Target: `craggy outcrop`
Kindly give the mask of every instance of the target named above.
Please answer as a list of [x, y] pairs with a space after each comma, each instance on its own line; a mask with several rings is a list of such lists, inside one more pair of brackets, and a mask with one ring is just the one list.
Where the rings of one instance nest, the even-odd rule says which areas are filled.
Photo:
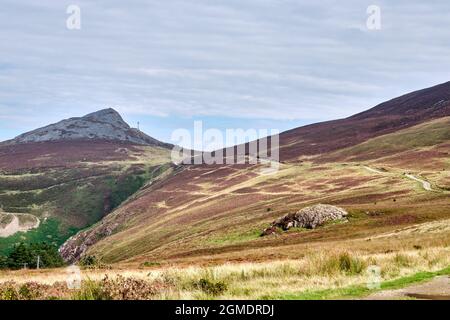
[[272, 234], [276, 232], [277, 228], [281, 228], [282, 230], [286, 231], [293, 227], [313, 229], [326, 223], [324, 222], [342, 219], [346, 217], [348, 213], [344, 210], [338, 207], [330, 205], [319, 204], [312, 206], [303, 208], [295, 213], [291, 213], [274, 221], [269, 228], [265, 229], [262, 234], [263, 236]]
[[20, 135], [12, 140], [7, 141], [2, 144], [17, 144], [41, 142], [56, 141], [91, 140], [104, 140], [128, 142], [136, 144], [157, 146], [169, 148], [174, 147], [170, 144], [164, 143], [157, 140], [134, 128], [131, 128], [122, 118], [118, 112], [111, 108], [107, 108], [81, 117], [67, 119]]

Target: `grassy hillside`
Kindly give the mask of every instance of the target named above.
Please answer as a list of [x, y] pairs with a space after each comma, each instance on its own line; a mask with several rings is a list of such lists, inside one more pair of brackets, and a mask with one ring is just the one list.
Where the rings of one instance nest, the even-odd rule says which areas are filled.
[[[157, 147], [130, 146], [109, 144], [110, 152], [116, 152], [119, 156], [108, 157], [108, 153], [102, 158], [100, 154], [93, 158], [88, 158], [93, 148], [97, 147], [95, 143], [86, 143], [71, 158], [64, 148], [54, 151], [52, 158], [64, 157], [72, 159], [56, 166], [51, 162], [46, 162], [45, 154], [49, 150], [48, 144], [41, 144], [40, 149], [32, 148], [33, 152], [29, 152], [26, 162], [9, 167], [4, 167], [0, 175], [0, 206], [4, 212], [33, 214], [41, 221], [39, 227], [35, 229], [0, 238], [0, 254], [10, 250], [11, 246], [19, 241], [32, 242], [48, 241], [60, 245], [70, 236], [77, 231], [93, 224], [101, 219], [147, 183], [165, 171], [170, 160], [168, 150]], [[5, 161], [8, 154], [4, 153], [0, 160]], [[34, 165], [29, 164], [35, 159]]]
[[344, 149], [330, 155], [327, 159], [342, 159], [356, 161], [371, 159], [376, 159], [406, 151], [434, 146], [450, 141], [450, 117], [444, 117], [396, 132], [371, 139], [358, 145]]
[[[410, 179], [404, 175], [403, 161], [377, 157], [363, 161], [326, 161], [323, 155], [306, 158], [296, 163], [283, 164], [275, 175], [262, 175], [259, 166], [242, 165], [204, 166], [187, 166], [177, 173], [141, 192], [139, 196], [104, 219], [102, 224], [92, 228], [78, 238], [80, 244], [85, 239], [94, 244], [86, 254], [96, 255], [106, 262], [123, 262], [135, 264], [150, 263], [248, 261], [301, 257], [304, 250], [312, 246], [328, 244], [332, 246], [350, 239], [359, 241], [361, 250], [392, 250], [392, 241], [376, 240], [367, 245], [362, 239], [410, 225], [449, 218], [448, 190], [438, 187], [449, 175], [450, 163], [441, 157], [441, 153], [449, 153], [450, 146], [446, 144], [449, 128], [447, 118], [368, 141], [367, 145], [381, 145], [379, 140], [390, 141], [395, 145], [399, 139], [409, 139], [419, 131], [429, 137], [413, 148], [404, 149], [412, 155], [420, 155], [423, 147], [438, 148], [439, 152], [430, 152], [425, 160], [417, 156], [414, 162], [408, 164], [407, 171], [430, 181], [433, 191], [426, 191], [419, 182]], [[260, 232], [276, 218], [315, 203], [335, 204], [349, 210], [350, 217], [347, 223], [329, 225], [315, 230], [298, 230], [275, 237], [259, 237]], [[424, 245], [434, 245], [435, 238], [424, 236], [419, 242]], [[413, 246], [414, 239], [400, 243]], [[355, 150], [368, 147], [360, 145]]]

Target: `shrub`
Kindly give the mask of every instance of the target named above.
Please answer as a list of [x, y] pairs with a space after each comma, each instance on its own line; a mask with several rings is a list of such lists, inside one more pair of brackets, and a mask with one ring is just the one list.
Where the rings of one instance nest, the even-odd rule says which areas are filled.
[[160, 283], [151, 283], [147, 281], [139, 279], [133, 278], [125, 278], [119, 275], [116, 279], [112, 279], [106, 278], [102, 280], [102, 286], [107, 293], [112, 299], [117, 300], [148, 300], [157, 293], [162, 285], [160, 287]]
[[99, 261], [98, 260], [95, 256], [89, 255], [81, 258], [78, 263], [80, 266], [87, 267], [94, 266], [98, 265]]
[[43, 294], [44, 290], [49, 286], [40, 284], [34, 282], [30, 282], [20, 285], [12, 281], [8, 281], [0, 285], [0, 300], [35, 300], [41, 298]]
[[21, 300], [35, 300], [39, 298], [41, 296], [42, 292], [42, 285], [39, 284], [34, 282], [29, 282], [20, 286], [18, 291], [20, 296]]
[[132, 278], [127, 278], [120, 276], [114, 279], [107, 278], [107, 276], [100, 281], [87, 280], [83, 282], [82, 287], [73, 295], [73, 299], [78, 300], [146, 300], [150, 299], [161, 290], [165, 286], [159, 282], [151, 283], [144, 280]]
[[142, 264], [145, 267], [150, 267], [161, 266], [161, 263], [157, 262], [149, 261], [147, 261]]
[[342, 253], [339, 257], [339, 266], [340, 270], [349, 274], [359, 274], [363, 272], [365, 270], [366, 266], [364, 262], [360, 259], [355, 257], [352, 257], [349, 253], [345, 252], [346, 253]]
[[396, 254], [394, 258], [394, 261], [397, 266], [404, 267], [408, 267], [412, 265], [412, 260], [409, 256], [402, 254]]
[[304, 270], [303, 273], [306, 273], [310, 275], [318, 274], [323, 275], [333, 275], [338, 274], [343, 272], [349, 275], [354, 275], [362, 273], [366, 268], [366, 263], [359, 258], [353, 256], [346, 252], [338, 254], [333, 254], [329, 256], [325, 257], [318, 257], [314, 259], [309, 266], [309, 269]]
[[226, 283], [222, 281], [215, 281], [203, 278], [201, 278], [201, 279], [193, 283], [193, 286], [198, 289], [209, 295], [216, 296], [220, 295], [225, 292], [228, 288]]
[[112, 300], [112, 298], [104, 289], [101, 282], [88, 279], [88, 280], [83, 281], [82, 285], [80, 289], [74, 293], [73, 298], [75, 300]]
[[19, 299], [19, 295], [15, 287], [15, 284], [12, 282], [4, 282], [0, 288], [0, 300], [17, 300]]
[[17, 283], [13, 281], [8, 281], [0, 284], [0, 300], [32, 300], [55, 299], [65, 299], [70, 298], [70, 293], [65, 282], [56, 282], [51, 285], [38, 283], [39, 282], [28, 282], [23, 284]]

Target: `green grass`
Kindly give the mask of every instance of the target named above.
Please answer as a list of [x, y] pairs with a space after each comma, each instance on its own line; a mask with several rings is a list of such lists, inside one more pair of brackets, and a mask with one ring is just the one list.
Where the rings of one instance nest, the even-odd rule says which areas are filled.
[[70, 228], [63, 232], [61, 230], [59, 221], [55, 219], [48, 219], [45, 221], [43, 221], [37, 229], [33, 229], [27, 232], [19, 232], [9, 237], [5, 238], [0, 238], [0, 255], [5, 255], [9, 253], [14, 245], [21, 242], [30, 243], [36, 243], [45, 242], [52, 243], [58, 246], [62, 244], [67, 238], [76, 233], [77, 229], [73, 228]]
[[112, 209], [117, 207], [130, 196], [140, 189], [144, 185], [147, 180], [144, 175], [130, 175], [123, 179], [117, 179], [112, 177], [106, 182], [111, 190], [110, 196], [111, 206]]
[[234, 232], [228, 233], [224, 235], [220, 235], [216, 237], [208, 239], [206, 243], [217, 245], [224, 245], [233, 244], [254, 240], [260, 238], [261, 233], [263, 229], [257, 228], [244, 232]]
[[379, 289], [370, 289], [363, 285], [358, 285], [335, 289], [330, 289], [315, 291], [309, 291], [291, 294], [285, 294], [267, 297], [261, 297], [267, 299], [294, 300], [321, 300], [332, 299], [355, 298], [360, 298], [379, 291], [399, 289], [417, 283], [423, 282], [431, 279], [437, 276], [450, 275], [450, 266], [446, 268], [435, 272], [420, 272], [413, 275], [392, 280], [382, 282]]

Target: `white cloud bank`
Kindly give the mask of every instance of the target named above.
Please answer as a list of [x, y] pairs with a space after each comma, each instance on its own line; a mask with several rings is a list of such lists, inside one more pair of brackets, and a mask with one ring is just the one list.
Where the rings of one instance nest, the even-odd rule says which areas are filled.
[[[418, 0], [376, 1], [381, 8], [382, 28], [379, 32], [366, 30], [367, 6], [373, 3], [358, 0], [342, 1], [258, 0], [213, 0], [121, 1], [117, 0], [77, 1], [2, 0], [0, 15], [0, 138], [12, 129], [33, 128], [30, 122], [37, 126], [69, 116], [80, 115], [103, 107], [114, 106], [127, 115], [147, 115], [160, 117], [201, 116], [283, 120], [323, 120], [351, 115], [397, 95], [449, 80], [450, 54], [449, 12], [450, 1], [433, 1], [432, 5]], [[81, 7], [81, 30], [67, 30], [66, 25], [66, 9], [71, 3]]]

